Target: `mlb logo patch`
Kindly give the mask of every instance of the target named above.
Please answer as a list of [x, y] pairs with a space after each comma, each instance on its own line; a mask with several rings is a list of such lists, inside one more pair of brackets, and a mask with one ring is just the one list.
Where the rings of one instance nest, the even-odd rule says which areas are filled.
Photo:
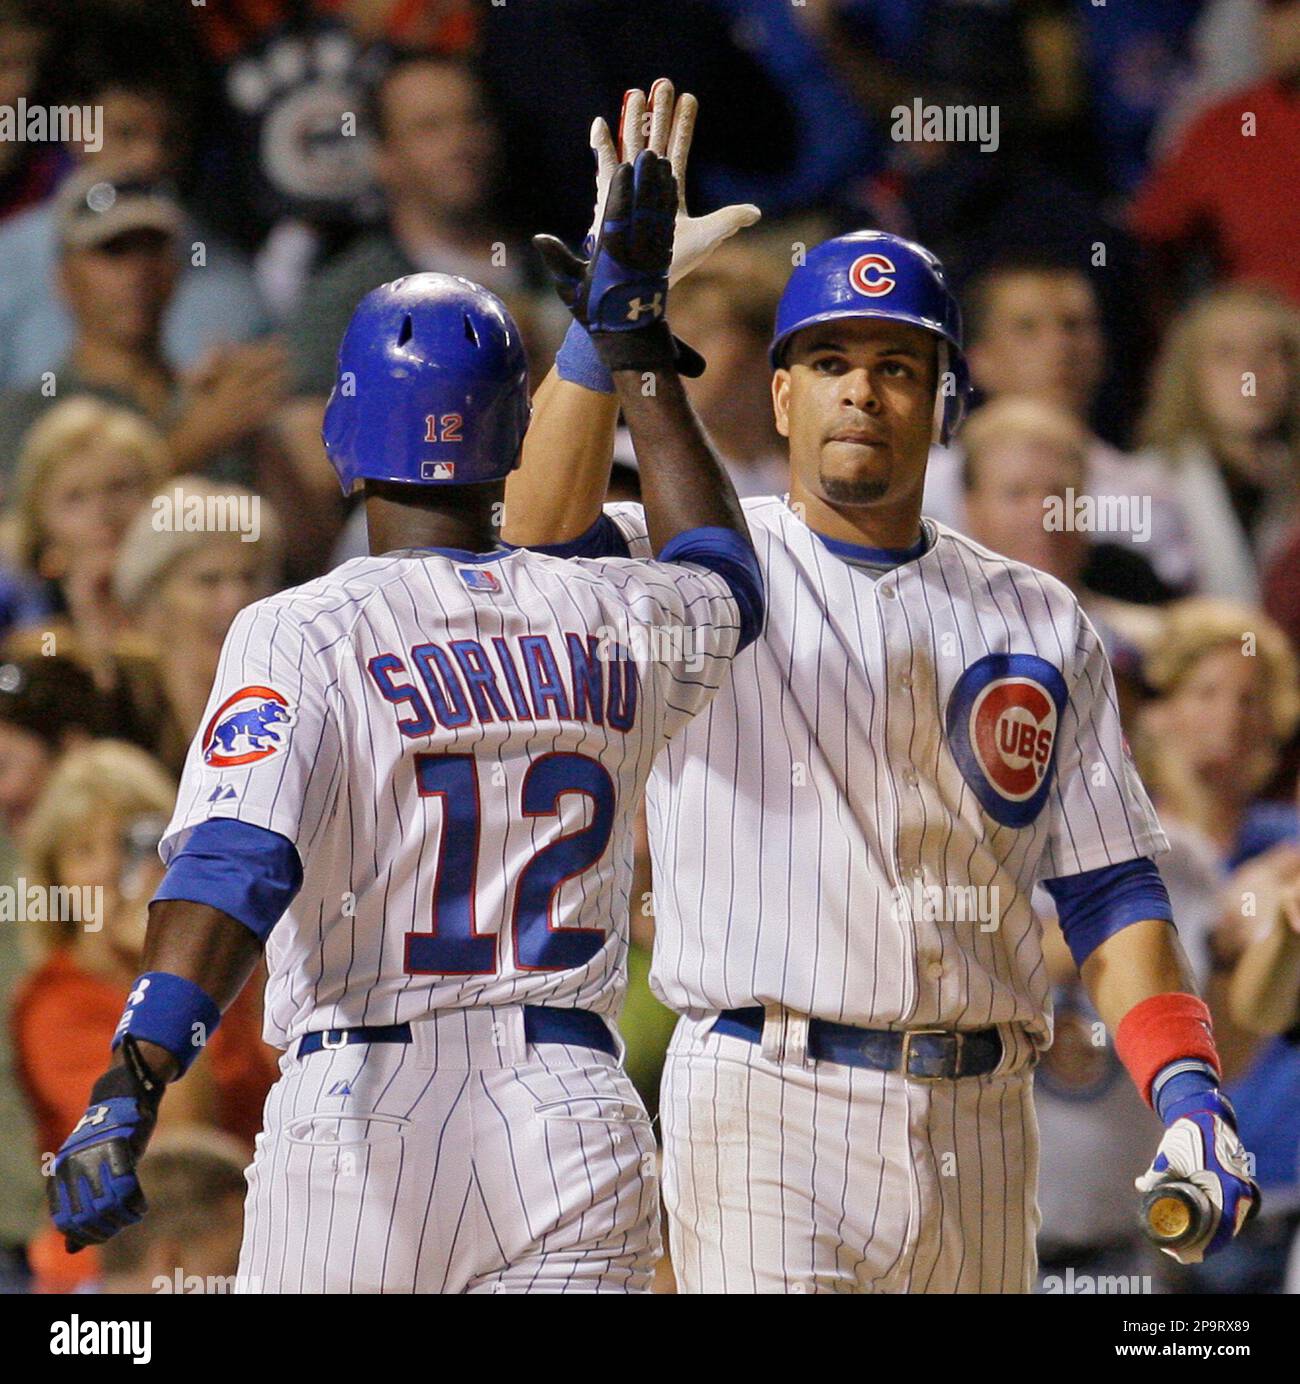
[[501, 589], [499, 580], [495, 574], [489, 571], [475, 568], [458, 568], [457, 573], [468, 590], [479, 592], [498, 593]]
[[454, 479], [456, 465], [454, 461], [424, 462], [421, 468], [422, 480], [447, 481]]

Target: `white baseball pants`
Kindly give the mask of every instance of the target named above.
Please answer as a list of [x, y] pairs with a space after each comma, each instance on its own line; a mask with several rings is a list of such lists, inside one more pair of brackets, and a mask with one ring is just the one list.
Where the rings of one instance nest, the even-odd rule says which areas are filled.
[[524, 1042], [522, 1008], [448, 1011], [412, 1025], [413, 1042], [360, 1044], [296, 1056], [296, 1044], [283, 1056], [250, 1169], [239, 1283], [243, 1291], [275, 1293], [647, 1292], [660, 1251], [659, 1194], [654, 1133], [635, 1089], [613, 1056], [585, 1047]]
[[1025, 1035], [1003, 1033], [1008, 1055], [991, 1075], [922, 1083], [889, 1073], [804, 1059], [800, 1025], [769, 1016], [762, 1045], [709, 1031], [716, 1016], [680, 1020], [666, 1059], [661, 1103], [664, 1143], [664, 1189], [673, 1264], [680, 1291], [695, 1293], [1029, 1292], [1036, 1268], [1037, 1127], [1032, 1101], [1032, 1047]]

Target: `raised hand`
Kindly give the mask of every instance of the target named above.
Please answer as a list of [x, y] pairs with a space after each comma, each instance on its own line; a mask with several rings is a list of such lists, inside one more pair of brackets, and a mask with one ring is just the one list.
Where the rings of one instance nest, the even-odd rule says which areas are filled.
[[645, 149], [669, 160], [678, 190], [673, 251], [668, 278], [671, 286], [704, 262], [722, 242], [761, 219], [760, 209], [752, 204], [733, 204], [701, 217], [692, 217], [685, 207], [685, 177], [698, 111], [697, 99], [687, 92], [677, 97], [672, 82], [662, 77], [651, 86], [649, 98], [638, 88], [625, 92], [616, 141], [604, 118], [597, 118], [591, 127], [590, 142], [597, 164], [595, 213], [586, 248], [595, 244], [611, 180], [620, 163], [633, 163]]

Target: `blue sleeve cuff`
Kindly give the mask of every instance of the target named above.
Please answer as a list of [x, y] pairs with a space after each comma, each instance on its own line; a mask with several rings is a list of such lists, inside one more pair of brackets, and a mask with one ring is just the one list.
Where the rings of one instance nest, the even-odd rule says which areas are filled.
[[302, 885], [302, 866], [294, 844], [278, 833], [237, 820], [222, 818], [205, 821], [194, 828], [182, 849], [172, 859], [155, 896], [156, 900], [174, 899], [202, 903], [221, 910], [247, 927], [263, 943]]
[[1071, 876], [1043, 880], [1043, 885], [1056, 903], [1061, 930], [1078, 967], [1107, 939], [1135, 922], [1147, 919], [1174, 921], [1169, 896], [1153, 859], [1142, 857]]
[[565, 558], [583, 558], [630, 557], [630, 549], [621, 529], [610, 515], [603, 513], [585, 533], [576, 538], [562, 543], [546, 545], [529, 545], [529, 551]]
[[615, 391], [612, 375], [599, 359], [586, 329], [574, 319], [571, 323], [555, 359], [556, 370], [560, 378], [594, 392], [612, 395]]
[[661, 562], [691, 562], [708, 568], [726, 581], [739, 607], [741, 635], [738, 650], [743, 650], [757, 638], [762, 629], [765, 611], [765, 595], [762, 575], [751, 544], [735, 530], [721, 527], [702, 527], [678, 534], [668, 542], [656, 556]]

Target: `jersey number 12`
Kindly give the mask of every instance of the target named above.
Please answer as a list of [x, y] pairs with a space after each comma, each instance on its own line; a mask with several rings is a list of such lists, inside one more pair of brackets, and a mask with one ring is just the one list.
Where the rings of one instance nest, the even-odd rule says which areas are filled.
[[[596, 760], [574, 753], [553, 753], [535, 760], [525, 775], [521, 792], [521, 811], [528, 817], [557, 816], [562, 795], [581, 792], [591, 799], [593, 810], [589, 825], [550, 841], [529, 860], [517, 879], [511, 927], [515, 968], [532, 971], [559, 971], [582, 966], [598, 953], [607, 934], [600, 928], [555, 927], [551, 914], [555, 895], [563, 883], [587, 871], [605, 852], [612, 829], [616, 791], [609, 774]], [[471, 754], [415, 755], [415, 769], [419, 794], [442, 799], [443, 827], [435, 876], [432, 932], [407, 932], [405, 969], [408, 974], [495, 974], [497, 936], [477, 932], [475, 909], [481, 814], [477, 762]]]

